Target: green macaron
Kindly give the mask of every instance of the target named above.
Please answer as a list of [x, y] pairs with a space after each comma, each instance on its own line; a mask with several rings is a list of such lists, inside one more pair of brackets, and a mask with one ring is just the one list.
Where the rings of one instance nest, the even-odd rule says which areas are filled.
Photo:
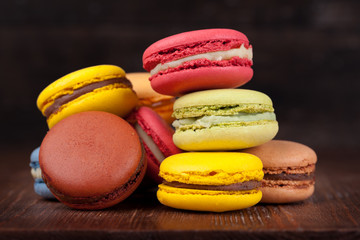
[[271, 99], [265, 94], [257, 91], [242, 89], [217, 89], [190, 93], [181, 97], [176, 100], [173, 107], [174, 111], [173, 115], [176, 119], [173, 124], [176, 130], [173, 139], [176, 146], [187, 151], [205, 151], [234, 150], [257, 146], [269, 141], [274, 138], [278, 131], [278, 124]]

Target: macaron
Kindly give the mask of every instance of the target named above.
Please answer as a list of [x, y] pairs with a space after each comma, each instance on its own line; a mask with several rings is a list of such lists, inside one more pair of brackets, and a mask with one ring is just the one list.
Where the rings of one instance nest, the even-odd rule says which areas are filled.
[[167, 158], [161, 163], [159, 175], [165, 180], [159, 186], [157, 197], [162, 204], [173, 208], [198, 211], [220, 212], [236, 210], [250, 207], [256, 204], [260, 201], [262, 194], [259, 188], [263, 175], [261, 160], [257, 157], [250, 154], [235, 152], [189, 152], [173, 155]]
[[135, 72], [125, 74], [132, 84], [134, 90], [139, 98], [138, 107], [143, 106], [149, 107], [159, 114], [167, 123], [171, 124], [175, 119], [171, 116], [173, 111], [173, 106], [175, 99], [173, 96], [171, 96], [160, 94], [154, 91], [151, 86], [149, 80], [150, 74], [146, 72]]
[[238, 31], [230, 29], [204, 29], [177, 34], [160, 40], [154, 43], [147, 48], [143, 55], [143, 66], [151, 75], [150, 79], [153, 89], [162, 94], [177, 96], [190, 92], [209, 89], [230, 88], [236, 88], [248, 82], [253, 77], [252, 63], [252, 48], [247, 37], [242, 33]]
[[140, 107], [134, 114], [136, 121], [134, 124], [134, 127], [138, 134], [143, 144], [145, 150], [147, 162], [147, 174], [153, 181], [157, 183], [161, 183], [163, 179], [159, 175], [159, 167], [161, 163], [165, 158], [178, 153], [183, 152], [173, 144], [172, 138], [174, 131], [166, 121], [160, 117], [156, 112], [151, 109], [147, 107]]
[[34, 190], [36, 194], [46, 199], [55, 199], [54, 195], [51, 192], [46, 185], [42, 178], [41, 174], [41, 170], [39, 164], [39, 153], [40, 147], [39, 147], [34, 150], [33, 151], [30, 156], [30, 160], [31, 174], [34, 180]]
[[72, 208], [79, 209], [101, 209], [113, 206], [128, 197], [138, 187], [146, 172], [146, 162], [140, 140], [136, 132], [130, 124], [121, 118], [111, 113], [96, 111], [76, 113], [64, 119], [50, 129], [43, 140], [40, 149], [39, 161], [43, 179], [51, 191], [59, 201]]
[[127, 115], [136, 105], [138, 100], [136, 94], [133, 90], [130, 81], [126, 79], [124, 70], [118, 66], [110, 65], [100, 65], [82, 69], [71, 73], [64, 76], [52, 83], [43, 90], [38, 97], [37, 102], [37, 107], [47, 119], [48, 127], [52, 127], [61, 120], [75, 113], [87, 111], [105, 111], [123, 117]]
[[278, 140], [273, 140], [262, 145], [253, 148], [245, 149], [242, 152], [253, 154], [257, 156], [262, 160], [263, 164], [264, 177], [261, 188], [263, 195], [261, 202], [268, 203], [288, 203], [301, 201], [310, 197], [314, 193], [315, 177], [315, 165], [317, 161], [317, 154], [309, 147], [300, 143], [290, 141]]
[[173, 124], [176, 129], [173, 139], [176, 146], [187, 151], [208, 151], [233, 150], [247, 148], [259, 145], [271, 140], [278, 133], [278, 124], [271, 99], [265, 94], [257, 91], [241, 89], [218, 89], [214, 90], [207, 90], [187, 94], [177, 99], [174, 104], [174, 111], [173, 115], [176, 119]]

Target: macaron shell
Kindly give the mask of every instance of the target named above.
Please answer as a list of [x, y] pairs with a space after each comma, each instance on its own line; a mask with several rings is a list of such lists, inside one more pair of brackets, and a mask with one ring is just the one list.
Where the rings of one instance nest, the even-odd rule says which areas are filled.
[[262, 187], [259, 189], [263, 192], [263, 196], [261, 200], [262, 203], [290, 203], [295, 202], [302, 201], [310, 197], [314, 192], [314, 185], [310, 185], [306, 188], [288, 187], [275, 187], [277, 186], [271, 187]]
[[55, 197], [44, 182], [43, 181], [41, 182], [35, 182], [34, 185], [34, 190], [36, 194], [46, 199], [56, 199]]
[[30, 156], [30, 162], [34, 162], [35, 163], [39, 161], [39, 155], [40, 147], [37, 147], [37, 148], [33, 150]]
[[149, 178], [152, 181], [158, 184], [159, 184], [164, 180], [158, 175], [159, 173], [159, 166], [160, 164], [158, 160], [151, 151], [149, 147], [148, 148], [146, 144], [144, 144], [145, 153], [146, 155], [147, 165], [146, 174]]
[[177, 182], [189, 184], [212, 185], [227, 185], [235, 183], [253, 180], [261, 181], [263, 177], [262, 166], [261, 160], [254, 155], [235, 152], [187, 152], [169, 156], [162, 163], [160, 167], [160, 173], [159, 175], [169, 182]]
[[86, 94], [62, 106], [57, 113], [51, 115], [47, 120], [49, 128], [51, 128], [57, 123], [63, 119], [76, 113], [88, 111], [102, 111], [112, 113], [121, 117], [126, 116], [136, 105], [138, 100], [136, 95], [134, 91], [130, 88], [104, 87], [91, 92]]
[[[111, 206], [121, 201], [133, 192], [141, 180], [144, 174], [146, 166], [146, 162], [144, 163], [140, 141], [134, 129], [124, 120], [110, 113], [92, 111], [75, 114], [65, 119], [51, 129], [45, 137], [41, 145], [40, 152], [40, 165], [44, 180], [50, 189], [58, 199], [69, 206], [80, 209], [99, 209]], [[117, 194], [117, 192], [122, 193], [112, 199], [101, 199], [109, 194]], [[127, 182], [133, 178], [130, 183]]]
[[128, 80], [132, 83], [133, 87], [133, 89], [136, 93], [137, 94], [139, 99], [149, 99], [149, 101], [154, 100], [152, 99], [159, 101], [163, 99], [174, 98], [171, 96], [164, 95], [158, 93], [152, 89], [150, 83], [149, 79], [150, 77], [150, 73], [146, 72], [135, 72], [131, 73], [127, 73], [126, 76]]
[[167, 122], [167, 124], [171, 125], [174, 120], [175, 122], [175, 118], [173, 116], [172, 118], [173, 109], [173, 105], [175, 101], [175, 97], [171, 99], [163, 100], [157, 104], [156, 103], [152, 105], [152, 109], [159, 114], [159, 116]]
[[149, 57], [154, 54], [160, 51], [165, 51], [176, 47], [190, 45], [196, 43], [207, 41], [217, 40], [221, 39], [222, 40], [231, 40], [235, 39], [243, 41], [244, 43], [248, 43], [248, 38], [242, 33], [238, 31], [230, 29], [222, 29], [207, 29], [191, 31], [181, 33], [170, 36], [162, 39], [154, 43], [146, 49], [143, 55], [144, 68], [147, 69], [146, 65]]
[[229, 105], [244, 104], [257, 103], [255, 104], [273, 105], [272, 101], [269, 96], [261, 92], [252, 90], [244, 89], [216, 89], [212, 90], [208, 90], [190, 93], [179, 98], [175, 101], [174, 106], [174, 110], [187, 107], [195, 106], [218, 105]]
[[52, 83], [43, 90], [38, 97], [37, 101], [37, 105], [40, 110], [42, 109], [43, 103], [47, 101], [51, 96], [59, 92], [67, 89], [71, 89], [80, 87], [86, 83], [97, 82], [112, 78], [120, 78], [125, 76], [125, 71], [121, 68], [117, 66], [111, 65], [97, 65], [99, 66], [94, 66], [81, 69], [68, 74], [64, 76]]
[[264, 168], [293, 167], [300, 167], [307, 166], [310, 164], [315, 164], [317, 161], [317, 157], [315, 151], [309, 147], [303, 144], [295, 142], [282, 140], [272, 140], [262, 145], [253, 148], [245, 149], [241, 152], [245, 152], [253, 154], [259, 157], [262, 161], [264, 165]]
[[136, 72], [132, 73], [127, 73], [126, 76], [133, 85], [133, 89], [136, 93], [139, 99], [138, 106], [146, 106], [152, 108], [156, 112], [170, 125], [175, 119], [171, 117], [173, 110], [173, 106], [175, 99], [173, 96], [165, 95], [159, 93], [153, 90], [150, 83], [149, 78], [150, 78], [150, 74], [146, 72]]
[[246, 126], [240, 126], [214, 127], [202, 129], [195, 131], [190, 130], [182, 131], [176, 131], [173, 137], [173, 141], [178, 148], [188, 151], [203, 151], [234, 150], [247, 148], [257, 146], [266, 143], [275, 137], [278, 131], [278, 123], [275, 121], [269, 121], [264, 123]]
[[[151, 138], [156, 145], [163, 154], [165, 158], [175, 154], [183, 152], [173, 144], [172, 138], [174, 131], [156, 112], [151, 109], [147, 107], [140, 107], [136, 113], [135, 112], [137, 122], [146, 134], [151, 137]], [[149, 174], [156, 182], [161, 183], [162, 179], [158, 177], [160, 163], [158, 159], [154, 155], [151, 151], [149, 147], [144, 143], [146, 153], [148, 160], [148, 170]]]
[[261, 191], [257, 190], [240, 192], [242, 191], [228, 193], [225, 191], [214, 191], [198, 190], [175, 188], [171, 187], [161, 184], [157, 193], [157, 198], [163, 205], [179, 209], [192, 210], [197, 211], [201, 211], [222, 212], [229, 211], [238, 210], [250, 207], [258, 203], [261, 199], [262, 195]]
[[251, 67], [230, 66], [225, 67], [203, 67], [183, 70], [161, 75], [157, 75], [152, 78], [151, 83], [152, 88], [159, 93], [174, 96], [180, 96], [187, 93], [197, 91], [210, 89], [235, 88], [243, 85], [251, 79], [253, 75], [253, 71]]

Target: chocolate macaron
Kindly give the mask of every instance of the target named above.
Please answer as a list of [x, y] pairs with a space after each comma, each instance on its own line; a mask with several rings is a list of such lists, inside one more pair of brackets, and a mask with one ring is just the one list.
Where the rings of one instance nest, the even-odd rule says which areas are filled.
[[39, 162], [44, 181], [57, 199], [66, 205], [78, 209], [102, 209], [115, 205], [129, 196], [137, 187], [143, 178], [146, 171], [146, 163], [143, 150], [138, 135], [131, 125], [121, 118], [111, 113], [95, 111], [74, 114], [62, 120], [51, 129], [44, 138], [40, 148]]
[[301, 201], [310, 197], [314, 193], [315, 177], [315, 165], [317, 161], [317, 155], [311, 148], [302, 144], [290, 141], [278, 140], [273, 140], [259, 146], [243, 150], [241, 151], [256, 155], [262, 160], [263, 164], [264, 177], [261, 188], [263, 195], [261, 202], [268, 203], [287, 203]]

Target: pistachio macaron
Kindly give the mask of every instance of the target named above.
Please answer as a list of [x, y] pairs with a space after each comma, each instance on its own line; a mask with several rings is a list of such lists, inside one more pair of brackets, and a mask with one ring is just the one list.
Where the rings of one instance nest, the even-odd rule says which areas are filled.
[[254, 155], [245, 153], [233, 152], [187, 152], [173, 155], [167, 158], [161, 163], [159, 175], [165, 180], [159, 186], [157, 197], [162, 204], [173, 208], [198, 211], [222, 212], [227, 211], [237, 210], [253, 206], [261, 200], [262, 194], [259, 188], [264, 175], [262, 169], [263, 165], [260, 159]]
[[99, 65], [82, 69], [68, 74], [55, 81], [46, 87], [39, 95], [37, 101], [37, 107], [47, 119], [48, 126], [51, 128], [61, 120], [76, 113], [87, 111], [105, 111], [123, 117], [129, 113], [136, 105], [138, 100], [136, 93], [133, 90], [130, 81], [125, 77], [126, 73], [122, 68], [112, 65]]
[[215, 90], [208, 90], [190, 93], [177, 99], [174, 104], [174, 111], [173, 116], [177, 119], [172, 123], [176, 130], [173, 138], [175, 145], [181, 149], [188, 151], [206, 151], [233, 150], [247, 148], [259, 145], [269, 141], [274, 138], [278, 131], [278, 123], [274, 111], [272, 100], [265, 94], [254, 90], [238, 89], [217, 89]]

